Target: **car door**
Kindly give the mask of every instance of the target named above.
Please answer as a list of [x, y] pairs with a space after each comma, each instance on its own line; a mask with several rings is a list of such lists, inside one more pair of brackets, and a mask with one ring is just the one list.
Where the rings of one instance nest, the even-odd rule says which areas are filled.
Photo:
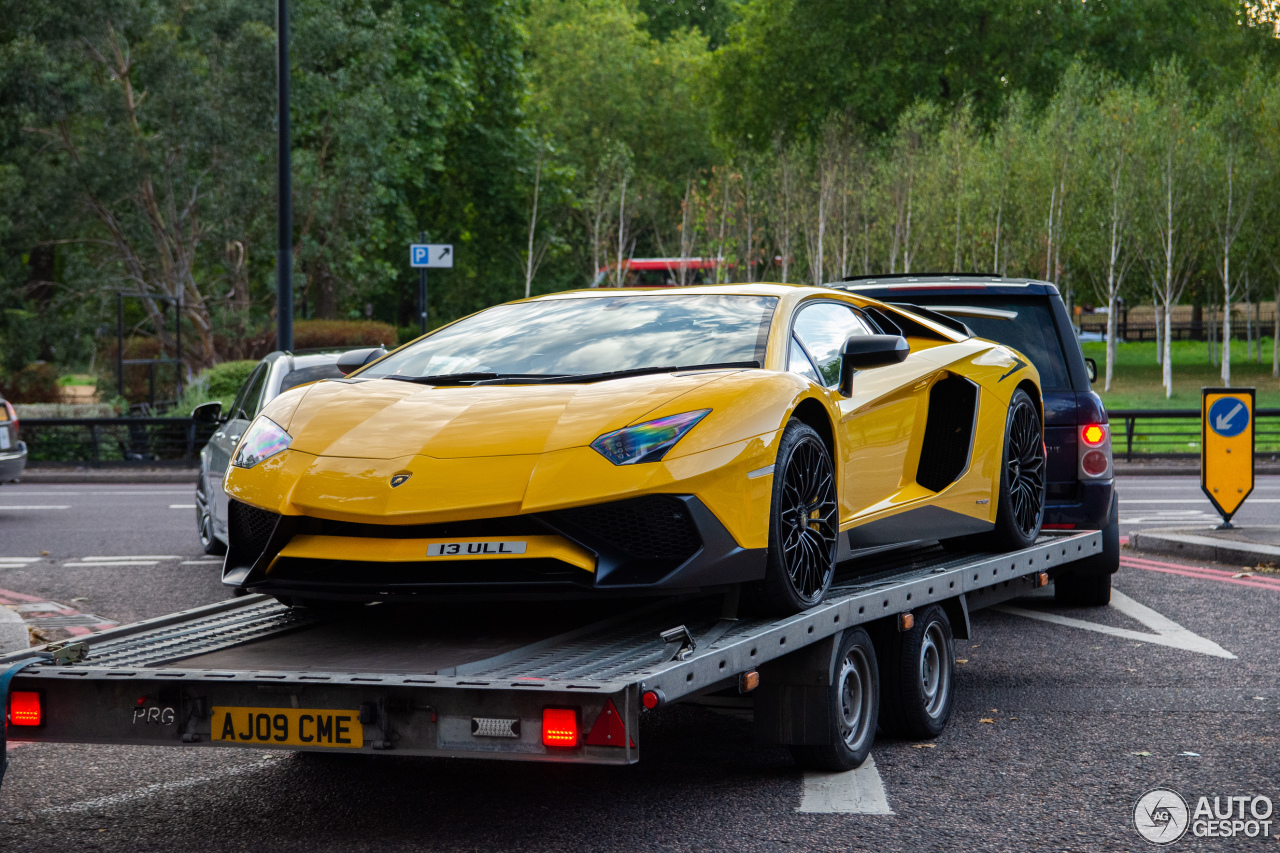
[[223, 479], [238, 441], [260, 407], [270, 365], [264, 362], [259, 364], [245, 381], [228, 411], [228, 420], [221, 425], [211, 438], [209, 445], [209, 483], [213, 499], [212, 513], [215, 532], [225, 538], [227, 534], [226, 525], [228, 499], [223, 488]]
[[875, 333], [870, 323], [851, 305], [827, 300], [803, 303], [793, 319], [793, 351], [798, 347], [809, 357], [811, 372], [818, 376], [818, 383], [826, 387], [840, 415], [837, 430], [840, 476], [841, 520], [846, 521], [884, 508], [909, 484], [914, 483], [914, 474], [904, 470], [922, 432], [925, 408], [921, 404], [937, 366], [915, 359], [859, 372], [853, 383], [853, 397], [839, 396], [840, 348], [850, 336]]

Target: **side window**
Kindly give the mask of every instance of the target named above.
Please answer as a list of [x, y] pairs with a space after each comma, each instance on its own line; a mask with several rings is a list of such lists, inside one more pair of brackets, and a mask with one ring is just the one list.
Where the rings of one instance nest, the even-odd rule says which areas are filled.
[[259, 401], [261, 397], [267, 374], [267, 365], [259, 364], [244, 383], [231, 407], [231, 415], [233, 419], [238, 418], [251, 419], [256, 415]]
[[788, 363], [788, 370], [801, 375], [819, 385], [823, 384], [809, 359], [797, 339], [793, 336], [791, 340]]
[[833, 302], [817, 302], [802, 307], [795, 318], [793, 328], [794, 334], [812, 357], [816, 367], [822, 378], [819, 383], [831, 387], [839, 381], [841, 345], [851, 336], [872, 334], [870, 328], [851, 307]]

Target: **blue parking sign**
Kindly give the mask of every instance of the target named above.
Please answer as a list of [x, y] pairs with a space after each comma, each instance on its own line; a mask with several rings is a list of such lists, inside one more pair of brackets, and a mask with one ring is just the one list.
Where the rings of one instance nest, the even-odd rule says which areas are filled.
[[453, 246], [449, 244], [410, 244], [411, 267], [418, 268], [453, 268]]

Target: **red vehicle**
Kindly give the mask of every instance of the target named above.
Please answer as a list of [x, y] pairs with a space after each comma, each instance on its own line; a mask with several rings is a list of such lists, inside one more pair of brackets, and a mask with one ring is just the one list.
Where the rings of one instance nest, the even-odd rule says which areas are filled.
[[[677, 286], [681, 284], [679, 277], [682, 268], [689, 271], [687, 279], [683, 284], [700, 284], [713, 283], [715, 279], [714, 271], [723, 266], [732, 267], [722, 259], [695, 257], [684, 258], [675, 257], [671, 258], [632, 258], [622, 262], [623, 287], [648, 287]], [[613, 286], [617, 270], [616, 264], [603, 266], [598, 270], [591, 286], [595, 287]]]

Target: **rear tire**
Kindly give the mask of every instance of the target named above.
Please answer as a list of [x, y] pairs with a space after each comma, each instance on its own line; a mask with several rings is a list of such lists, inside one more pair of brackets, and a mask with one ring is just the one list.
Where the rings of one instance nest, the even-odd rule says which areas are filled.
[[864, 628], [845, 631], [838, 651], [833, 683], [828, 689], [829, 717], [831, 724], [831, 742], [818, 745], [793, 745], [791, 749], [794, 759], [803, 769], [841, 772], [856, 769], [866, 761], [875, 739], [880, 703], [880, 685], [874, 645]]
[[774, 469], [765, 579], [750, 589], [759, 610], [772, 615], [791, 615], [815, 606], [822, 601], [834, 577], [839, 520], [834, 468], [829, 451], [816, 431], [800, 421], [793, 420], [784, 428]]
[[949, 620], [942, 606], [932, 605], [917, 613], [913, 628], [905, 632], [893, 630], [882, 645], [880, 661], [880, 678], [882, 689], [881, 730], [887, 735], [913, 740], [935, 739], [944, 730], [952, 711], [954, 692], [954, 641]]

